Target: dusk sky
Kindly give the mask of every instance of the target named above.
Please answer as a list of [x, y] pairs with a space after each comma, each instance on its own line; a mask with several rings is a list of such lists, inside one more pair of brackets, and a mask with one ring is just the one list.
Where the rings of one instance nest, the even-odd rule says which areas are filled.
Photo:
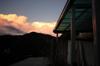
[[66, 2], [66, 0], [1, 0], [0, 3], [0, 13], [4, 13], [9, 14], [7, 13], [12, 13], [20, 15], [23, 15], [28, 17], [30, 21], [35, 21], [33, 20], [40, 21], [56, 21], [58, 18]]
[[[32, 27], [34, 26], [35, 27], [34, 24], [35, 22], [35, 25], [39, 24], [40, 26], [43, 25], [42, 27], [45, 25], [49, 26], [47, 24], [50, 23], [56, 22], [58, 19], [65, 4], [67, 0], [1, 0], [0, 3], [0, 12], [1, 16], [0, 17], [3, 17], [3, 20], [1, 20], [2, 22], [5, 18], [8, 22], [10, 18], [10, 22], [17, 23], [19, 21], [19, 22], [29, 23], [33, 26]], [[15, 21], [14, 20], [14, 18], [16, 17], [18, 19], [15, 19], [16, 20], [18, 21]], [[37, 30], [35, 28], [33, 29]], [[53, 26], [52, 29], [54, 28]], [[20, 21], [18, 20], [22, 20]], [[45, 22], [46, 24], [44, 24]], [[40, 29], [39, 31], [41, 31]], [[17, 28], [18, 30], [18, 27]]]

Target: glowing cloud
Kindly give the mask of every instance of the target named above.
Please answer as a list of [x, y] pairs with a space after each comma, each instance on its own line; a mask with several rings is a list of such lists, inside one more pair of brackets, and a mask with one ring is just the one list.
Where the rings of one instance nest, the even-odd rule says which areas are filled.
[[34, 22], [29, 22], [27, 21], [27, 17], [25, 16], [19, 16], [15, 14], [0, 14], [0, 34], [4, 33], [7, 34], [7, 33], [10, 34], [22, 34], [32, 32], [37, 32], [42, 33], [49, 34], [54, 36], [55, 34], [53, 32], [54, 27], [56, 22], [37, 22], [39, 21], [36, 22], [32, 21]]
[[[0, 19], [6, 20], [5, 23], [6, 24], [2, 24], [8, 26], [12, 26], [24, 32], [29, 32], [33, 31], [33, 27], [27, 22], [27, 17], [23, 16], [18, 16], [15, 14], [7, 14], [9, 15], [0, 14]], [[3, 21], [3, 23], [4, 23], [4, 22]]]
[[50, 34], [54, 36], [55, 34], [54, 35], [53, 30], [55, 26], [56, 22], [40, 22], [36, 21], [38, 22], [33, 22], [32, 25], [35, 29], [34, 31], [37, 32], [48, 34]]

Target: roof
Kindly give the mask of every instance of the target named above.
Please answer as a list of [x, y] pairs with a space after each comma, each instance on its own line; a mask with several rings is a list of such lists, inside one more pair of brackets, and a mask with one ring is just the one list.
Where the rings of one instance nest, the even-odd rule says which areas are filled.
[[[74, 16], [75, 20], [76, 30], [78, 32], [87, 32], [88, 30], [88, 32], [92, 31], [92, 13], [91, 6], [92, 8], [91, 4], [91, 0], [67, 0], [67, 1], [60, 16], [54, 29], [54, 32], [57, 33], [61, 33], [66, 31], [70, 31], [70, 23], [72, 22], [73, 14], [76, 16]], [[74, 11], [73, 13], [73, 9], [74, 7]]]

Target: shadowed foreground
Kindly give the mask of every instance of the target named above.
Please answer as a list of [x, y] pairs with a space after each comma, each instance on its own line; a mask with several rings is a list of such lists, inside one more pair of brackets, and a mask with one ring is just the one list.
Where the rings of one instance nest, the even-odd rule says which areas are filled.
[[[12, 64], [15, 66], [16, 66], [17, 62], [19, 62], [19, 65], [20, 63], [19, 61], [21, 61], [22, 64], [24, 62], [26, 63], [25, 65], [27, 65], [27, 63], [26, 62], [34, 63], [37, 62], [35, 63], [40, 63], [44, 62], [49, 63], [46, 61], [42, 59], [46, 59], [42, 57], [44, 57], [49, 58], [47, 59], [52, 60], [53, 56], [53, 53], [55, 41], [55, 37], [49, 36], [51, 35], [46, 35], [38, 33], [33, 32], [31, 33], [20, 36], [14, 36], [8, 35], [0, 36], [0, 51], [1, 49], [0, 54], [0, 61], [3, 61], [1, 62], [0, 63], [1, 65], [0, 66], [7, 66]], [[27, 60], [24, 59], [28, 58], [27, 59]], [[22, 61], [23, 59], [24, 61]], [[33, 62], [30, 62], [31, 61]]]

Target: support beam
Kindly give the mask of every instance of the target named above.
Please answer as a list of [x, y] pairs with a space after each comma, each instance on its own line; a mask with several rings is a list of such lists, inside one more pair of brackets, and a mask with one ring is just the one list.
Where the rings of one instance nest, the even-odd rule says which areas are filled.
[[92, 4], [93, 12], [93, 28], [94, 38], [94, 42], [95, 52], [95, 56], [96, 60], [95, 58], [96, 63], [95, 61], [95, 66], [100, 66], [100, 26], [99, 28], [100, 24], [100, 0], [92, 0]]
[[72, 16], [71, 29], [71, 62], [72, 66], [73, 66], [73, 63], [74, 65], [76, 61], [75, 60], [75, 47], [76, 39], [76, 35], [75, 22], [75, 9], [76, 8], [72, 7]]

